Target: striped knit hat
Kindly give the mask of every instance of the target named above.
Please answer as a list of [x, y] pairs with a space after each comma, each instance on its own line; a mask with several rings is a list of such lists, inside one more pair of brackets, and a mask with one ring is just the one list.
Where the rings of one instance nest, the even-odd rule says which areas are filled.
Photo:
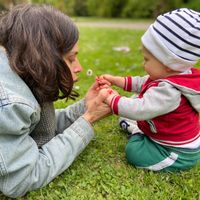
[[165, 65], [174, 70], [183, 72], [184, 71], [191, 68], [200, 58], [200, 13], [190, 9], [182, 8], [183, 9], [178, 9], [171, 12], [166, 13], [157, 17], [156, 21], [151, 25], [142, 37], [142, 42], [145, 47], [161, 62]]

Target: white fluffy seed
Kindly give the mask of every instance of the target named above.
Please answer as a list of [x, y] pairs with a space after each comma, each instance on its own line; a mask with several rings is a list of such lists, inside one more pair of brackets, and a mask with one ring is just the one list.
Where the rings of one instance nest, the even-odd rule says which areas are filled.
[[88, 69], [87, 72], [87, 76], [92, 76], [93, 75], [93, 71], [90, 69]]

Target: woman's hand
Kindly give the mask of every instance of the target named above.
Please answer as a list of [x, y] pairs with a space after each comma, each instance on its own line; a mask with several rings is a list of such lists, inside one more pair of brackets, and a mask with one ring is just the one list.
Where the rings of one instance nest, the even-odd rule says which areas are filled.
[[85, 99], [86, 103], [91, 100], [95, 98], [95, 96], [96, 98], [99, 92], [99, 85], [97, 81], [95, 81], [89, 89], [85, 97]]
[[103, 86], [102, 84], [101, 86], [98, 80], [99, 78], [98, 76], [95, 81], [89, 89], [85, 97], [85, 100], [86, 102], [91, 100], [98, 96], [98, 94], [100, 90], [100, 89], [105, 88], [109, 88], [110, 84], [109, 82], [105, 81], [104, 82]]
[[[111, 110], [109, 106], [104, 102], [109, 95], [109, 93], [105, 92], [104, 94], [100, 94], [100, 93], [95, 97], [87, 101], [86, 102], [86, 111], [83, 116], [86, 120], [90, 122], [91, 124], [111, 114]], [[94, 96], [93, 94], [92, 96]]]

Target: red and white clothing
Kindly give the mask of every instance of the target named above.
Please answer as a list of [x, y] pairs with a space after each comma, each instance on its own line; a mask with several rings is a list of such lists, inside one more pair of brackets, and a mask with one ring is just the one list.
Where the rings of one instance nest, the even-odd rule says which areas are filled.
[[138, 97], [127, 98], [129, 97], [115, 96], [111, 102], [111, 108], [115, 114], [137, 121], [139, 127], [145, 135], [149, 136], [154, 141], [161, 144], [169, 146], [189, 148], [194, 149], [200, 147], [200, 125], [199, 121], [200, 101], [200, 70], [192, 68], [189, 73], [185, 73], [168, 77], [164, 79], [152, 80], [148, 76], [140, 77], [139, 76], [133, 77], [125, 77], [125, 90], [139, 93]]

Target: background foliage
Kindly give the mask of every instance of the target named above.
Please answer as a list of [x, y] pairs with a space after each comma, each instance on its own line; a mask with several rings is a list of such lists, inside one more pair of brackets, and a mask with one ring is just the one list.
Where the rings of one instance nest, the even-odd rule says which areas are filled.
[[[115, 200], [144, 200], [148, 199], [155, 200], [167, 200], [171, 199], [188, 200], [195, 200], [200, 199], [200, 164], [190, 170], [178, 173], [155, 173], [133, 167], [127, 163], [124, 150], [127, 142], [126, 134], [120, 130], [117, 124], [118, 120], [117, 116], [111, 116], [101, 121], [96, 123], [94, 127], [96, 136], [70, 167], [63, 173], [45, 187], [29, 193], [24, 197], [18, 199], [21, 200], [95, 200]], [[80, 27], [80, 50], [79, 57], [84, 69], [80, 76], [80, 80], [77, 84], [80, 95], [79, 99], [83, 97], [96, 76], [101, 74], [108, 73], [124, 76], [129, 75], [144, 75], [144, 71], [141, 67], [143, 60], [140, 52], [141, 48], [140, 39], [144, 31], [115, 29], [97, 28]], [[160, 13], [179, 7], [186, 7], [195, 9], [200, 11], [200, 5], [199, 0], [100, 0], [31, 0], [35, 3], [48, 3], [71, 15], [80, 16], [86, 16], [136, 18], [153, 18]], [[5, 2], [13, 4], [21, 3], [23, 0], [0, 0], [0, 9], [8, 9], [9, 6]], [[126, 46], [130, 48], [130, 52], [117, 52], [112, 49], [117, 46]], [[57, 101], [55, 104], [56, 108], [63, 108], [74, 102]], [[89, 77], [86, 73], [88, 69], [93, 69], [93, 75]], [[0, 194], [0, 200], [12, 200], [1, 194]], [[130, 95], [120, 90], [118, 91], [122, 94]]]
[[190, 8], [195, 10], [200, 11], [200, 5], [199, 0], [141, 0], [100, 0], [102, 1], [96, 0], [0, 0], [0, 9], [7, 8], [9, 3], [14, 5], [18, 3], [24, 2], [43, 3], [50, 4], [54, 6], [72, 16], [86, 16], [107, 17], [130, 18], [155, 18], [158, 14], [166, 12], [177, 8], [184, 7]]
[[[95, 137], [69, 168], [45, 187], [29, 193], [24, 197], [18, 200], [171, 200], [200, 200], [200, 164], [190, 170], [178, 173], [156, 173], [136, 168], [128, 164], [125, 157], [125, 147], [127, 143], [126, 134], [121, 130], [118, 125], [118, 117], [113, 115], [98, 122], [94, 125], [95, 133]], [[75, 85], [79, 87], [80, 98], [84, 97], [85, 93], [94, 80], [96, 75], [107, 73], [124, 76], [129, 75], [145, 75], [142, 66], [143, 59], [141, 53], [141, 43], [140, 39], [144, 31], [140, 30], [102, 28], [86, 27], [80, 27], [79, 59], [83, 67], [83, 70], [79, 77], [81, 79]], [[65, 102], [60, 100], [55, 103], [56, 108], [63, 108], [74, 101]], [[131, 49], [127, 52], [114, 51], [112, 47], [119, 47], [125, 46]], [[93, 75], [87, 76], [87, 69], [92, 69]], [[0, 200], [12, 200], [7, 198], [0, 194]], [[132, 93], [123, 93], [130, 96]], [[122, 91], [118, 91], [123, 95]]]
[[192, 8], [192, 9], [200, 11], [200, 5], [199, 0], [156, 0], [158, 1], [152, 0], [100, 0], [102, 1], [96, 0], [66, 0], [62, 1], [46, 0], [31, 0], [34, 2], [44, 3], [48, 3], [52, 4], [57, 7], [61, 8], [65, 13], [66, 11], [69, 15], [80, 16], [89, 16], [108, 17], [112, 17], [135, 18], [154, 18], [159, 14], [171, 10], [182, 7]]

